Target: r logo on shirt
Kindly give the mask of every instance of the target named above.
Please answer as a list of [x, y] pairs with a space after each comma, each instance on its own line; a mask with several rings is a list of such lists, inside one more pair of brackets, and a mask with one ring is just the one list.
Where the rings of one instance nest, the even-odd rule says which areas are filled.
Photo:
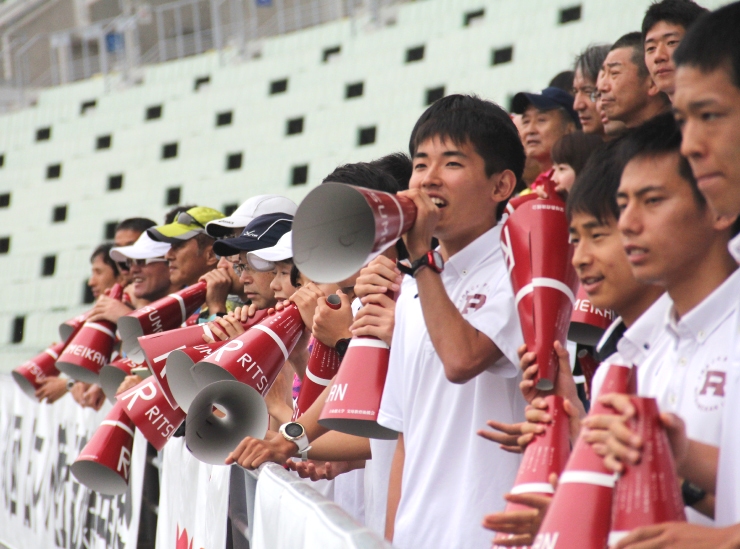
[[465, 303], [461, 311], [462, 316], [463, 315], [481, 308], [486, 302], [487, 296], [484, 294], [466, 294], [465, 298]]
[[723, 368], [727, 362], [727, 357], [715, 359], [703, 369], [698, 381], [695, 394], [697, 406], [702, 410], [707, 411], [712, 411], [721, 407], [724, 401], [726, 377], [727, 373]]

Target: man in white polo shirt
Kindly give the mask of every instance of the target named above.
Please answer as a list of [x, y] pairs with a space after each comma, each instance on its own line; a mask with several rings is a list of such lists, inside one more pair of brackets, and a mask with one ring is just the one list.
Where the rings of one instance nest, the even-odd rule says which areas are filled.
[[[518, 471], [519, 456], [505, 452], [475, 434], [490, 418], [512, 424], [523, 419], [524, 402], [518, 388], [516, 348], [523, 342], [506, 264], [500, 248], [500, 214], [523, 170], [524, 154], [516, 129], [507, 114], [495, 104], [471, 96], [453, 95], [437, 101], [420, 117], [409, 140], [414, 164], [409, 191], [402, 193], [413, 200], [418, 210], [415, 224], [405, 238], [413, 268], [407, 270], [414, 278], [399, 296], [388, 373], [378, 422], [400, 433], [390, 475], [386, 536], [398, 548], [435, 547], [468, 549], [490, 547], [490, 534], [480, 526], [480, 517], [492, 507], [504, 508], [503, 496], [510, 488]], [[433, 235], [441, 244], [435, 252], [429, 249]]]

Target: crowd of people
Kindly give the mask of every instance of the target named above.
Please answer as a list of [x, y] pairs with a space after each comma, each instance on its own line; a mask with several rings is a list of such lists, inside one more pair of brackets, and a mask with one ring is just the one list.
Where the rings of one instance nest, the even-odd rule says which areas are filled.
[[[228, 217], [206, 206], [180, 206], [168, 213], [163, 225], [138, 217], [120, 223], [113, 243], [100, 245], [92, 254], [89, 284], [96, 299], [89, 320], [116, 321], [130, 312], [201, 280], [208, 284], [205, 303], [198, 312], [198, 323], [208, 323], [213, 339], [228, 340], [244, 332], [243, 322], [260, 310], [296, 305], [307, 328], [265, 398], [272, 422], [264, 438], [245, 438], [225, 461], [251, 470], [268, 461], [286, 465], [362, 522], [401, 549], [490, 547], [494, 532], [510, 535], [496, 540], [498, 546], [537, 546], [536, 535], [552, 498], [543, 495], [510, 494], [524, 449], [551, 419], [544, 398], [551, 393], [564, 397], [572, 444], [582, 436], [615, 473], [640, 460], [644, 441], [627, 427], [636, 410], [627, 395], [599, 394], [606, 375], [613, 364], [636, 367], [638, 395], [656, 398], [673, 452], [689, 521], [638, 528], [616, 543], [619, 549], [740, 547], [740, 433], [734, 424], [740, 392], [740, 154], [740, 2], [710, 12], [690, 0], [660, 0], [649, 6], [639, 30], [617, 38], [611, 45], [590, 45], [541, 93], [520, 92], [513, 99], [510, 112], [477, 96], [451, 95], [438, 100], [422, 114], [410, 134], [408, 155], [395, 153], [371, 162], [342, 165], [323, 180], [402, 195], [413, 201], [418, 214], [410, 232], [350, 278], [331, 284], [314, 283], [293, 263], [292, 224], [297, 205], [280, 195], [253, 196]], [[552, 192], [565, 198], [573, 252], [572, 264], [593, 306], [618, 314], [593, 351], [601, 365], [586, 388], [572, 349], [554, 342], [561, 368], [552, 391], [536, 389], [537, 356], [526, 348], [500, 237], [506, 204], [515, 194]], [[392, 440], [370, 439], [326, 429], [318, 420], [332, 387], [328, 386], [308, 410], [294, 411], [312, 346], [320, 341], [344, 357], [351, 337], [373, 336], [390, 347], [390, 360], [377, 423], [399, 435]], [[81, 406], [101, 407], [105, 398], [100, 387], [60, 377], [47, 379], [36, 395], [52, 403], [69, 392]], [[618, 413], [586, 416], [595, 398]], [[117, 282], [126, 288], [123, 302], [104, 293]], [[142, 380], [133, 374], [124, 380], [119, 393]], [[507, 502], [521, 503], [531, 509], [504, 512]], [[326, 302], [330, 294], [339, 295], [339, 307]]]

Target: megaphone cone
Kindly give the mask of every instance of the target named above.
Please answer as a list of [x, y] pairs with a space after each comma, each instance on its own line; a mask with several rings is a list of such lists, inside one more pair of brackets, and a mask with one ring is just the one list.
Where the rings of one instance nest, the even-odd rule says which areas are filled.
[[568, 331], [568, 340], [583, 344], [584, 345], [595, 346], [599, 341], [604, 332], [614, 320], [614, 311], [608, 309], [604, 310], [594, 307], [587, 294], [580, 285], [576, 297]]
[[[185, 368], [180, 368], [180, 360], [174, 360], [178, 364], [173, 368], [167, 368], [169, 353], [195, 347], [198, 351], [205, 344], [202, 336], [206, 335], [215, 341], [208, 324], [200, 324], [139, 337], [138, 342], [149, 368], [159, 382], [168, 400], [173, 406], [178, 405], [187, 411], [187, 407], [195, 394], [190, 369], [194, 363], [199, 361], [203, 355], [198, 356], [197, 351], [191, 358], [197, 358]], [[256, 311], [256, 315], [241, 325], [246, 329], [261, 321], [267, 314], [266, 310]], [[178, 374], [183, 375], [183, 379], [174, 379], [174, 383], [178, 386], [178, 391], [182, 401], [181, 403], [171, 388], [171, 382]], [[186, 397], [182, 391], [187, 391], [192, 396]], [[185, 388], [180, 390], [184, 382]], [[205, 349], [210, 349], [214, 346], [209, 346]]]
[[55, 366], [56, 361], [66, 345], [63, 341], [48, 348], [40, 354], [24, 363], [12, 371], [11, 375], [24, 393], [31, 398], [36, 399], [35, 392], [41, 387], [41, 383], [48, 377], [54, 377], [59, 375], [59, 371]]
[[[204, 343], [172, 351], [167, 353], [165, 366], [161, 367], [162, 360], [158, 361], [160, 365], [155, 372], [156, 379], [166, 379], [168, 387], [173, 399], [172, 403], [177, 405], [187, 413], [194, 398], [203, 387], [197, 383], [192, 374], [192, 369], [194, 365], [228, 342], [220, 341], [211, 343]], [[223, 379], [234, 379], [225, 370]]]
[[124, 493], [127, 489], [129, 478], [129, 471], [134, 434], [134, 425], [123, 411], [121, 404], [117, 403], [110, 411], [70, 468], [72, 473], [78, 481], [92, 490], [107, 495], [116, 495]]
[[660, 420], [656, 399], [633, 397], [631, 400], [637, 415], [628, 421], [628, 427], [644, 440], [642, 458], [637, 465], [625, 465], [625, 470], [617, 480], [613, 503], [611, 531], [609, 535], [609, 546], [614, 545], [632, 530], [638, 527], [674, 521], [686, 521], [683, 500], [670, 445], [666, 432]]
[[292, 237], [293, 260], [302, 273], [315, 282], [336, 282], [347, 279], [358, 271], [369, 261], [392, 245], [413, 225], [416, 215], [416, 209], [411, 199], [378, 191], [337, 183], [325, 183], [315, 188], [304, 198], [294, 216]]
[[66, 343], [77, 333], [87, 319], [89, 312], [79, 315], [60, 324], [59, 331], [61, 341]]
[[[558, 487], [533, 545], [542, 547], [565, 548], [604, 549], [607, 543], [610, 527], [610, 519], [615, 480], [615, 476], [604, 467], [602, 458], [595, 453], [589, 444], [580, 436], [568, 460], [565, 469], [558, 482]], [[634, 390], [635, 386], [633, 369], [628, 367], [612, 365], [608, 371], [600, 394], [615, 392], [630, 394], [630, 390]], [[615, 413], [594, 399], [590, 414]], [[573, 516], [578, 516], [580, 520], [574, 521]]]
[[132, 368], [139, 366], [128, 358], [120, 357], [106, 365], [101, 369], [99, 374], [98, 383], [102, 388], [103, 392], [110, 402], [115, 403], [115, 398], [118, 388], [124, 380], [126, 376], [130, 375]]
[[563, 202], [558, 198], [531, 200], [523, 203], [508, 217], [501, 232], [502, 250], [506, 258], [525, 342], [529, 350], [537, 354], [536, 362], [539, 367], [536, 383], [538, 390], [549, 390], [553, 388], [558, 366], [558, 360], [552, 344], [557, 340], [564, 346], [578, 282], [576, 273], [571, 264], [573, 249], [568, 240], [568, 223]]
[[119, 319], [118, 328], [122, 341], [122, 350], [133, 360], [138, 363], [143, 363], [145, 359], [137, 339], [142, 336], [174, 329], [185, 323], [189, 316], [205, 302], [206, 284], [203, 280], [178, 292], [166, 296]]
[[160, 451], [185, 419], [185, 412], [178, 407], [171, 407], [156, 379], [150, 378], [145, 380], [128, 390], [118, 395], [118, 401], [123, 404], [123, 410], [156, 450]]

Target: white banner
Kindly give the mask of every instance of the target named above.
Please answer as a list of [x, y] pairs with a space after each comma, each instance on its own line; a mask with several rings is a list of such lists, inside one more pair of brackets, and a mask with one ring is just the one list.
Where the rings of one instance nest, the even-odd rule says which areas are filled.
[[224, 549], [226, 545], [226, 533], [228, 509], [230, 468], [226, 466], [212, 466], [199, 461], [186, 449], [184, 437], [171, 439], [163, 449], [163, 462], [156, 544], [157, 549]]
[[10, 376], [0, 374], [0, 484], [0, 542], [11, 549], [45, 548], [88, 549], [136, 549], [145, 456], [145, 445], [141, 436], [136, 437], [132, 456], [129, 491], [121, 496], [104, 496], [91, 491], [76, 481], [68, 469], [111, 407], [107, 403], [100, 412], [80, 408], [68, 394], [53, 405], [38, 404], [20, 391]]

